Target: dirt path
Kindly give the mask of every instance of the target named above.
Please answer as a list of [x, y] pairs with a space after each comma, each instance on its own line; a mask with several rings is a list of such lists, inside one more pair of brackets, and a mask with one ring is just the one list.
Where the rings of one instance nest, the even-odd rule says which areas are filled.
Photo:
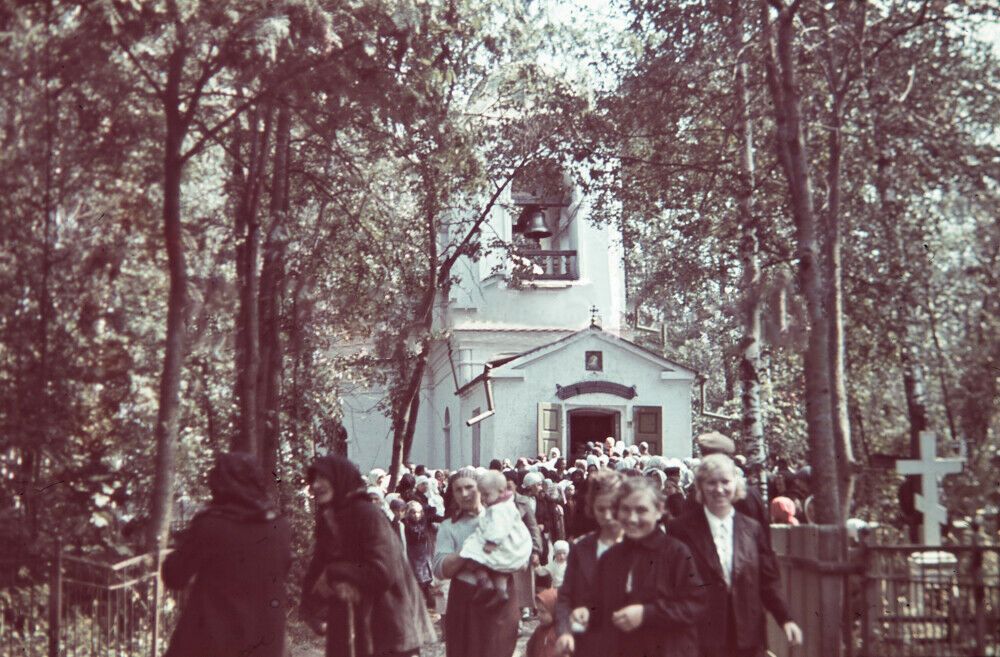
[[[288, 628], [289, 642], [289, 657], [324, 657], [324, 648], [323, 639], [314, 635], [309, 629], [294, 621]], [[528, 640], [532, 632], [537, 625], [537, 621], [530, 621], [522, 624], [517, 646], [512, 657], [523, 657]], [[420, 652], [420, 657], [445, 657], [445, 648], [442, 640], [436, 643], [426, 647]], [[439, 637], [441, 635], [440, 624], [435, 622]]]

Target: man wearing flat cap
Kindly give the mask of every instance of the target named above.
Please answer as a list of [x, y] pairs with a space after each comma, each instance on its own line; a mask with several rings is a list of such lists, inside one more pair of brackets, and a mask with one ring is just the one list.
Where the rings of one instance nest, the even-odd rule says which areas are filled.
[[731, 456], [736, 452], [734, 440], [716, 431], [701, 434], [695, 439], [703, 457], [713, 453], [722, 453]]

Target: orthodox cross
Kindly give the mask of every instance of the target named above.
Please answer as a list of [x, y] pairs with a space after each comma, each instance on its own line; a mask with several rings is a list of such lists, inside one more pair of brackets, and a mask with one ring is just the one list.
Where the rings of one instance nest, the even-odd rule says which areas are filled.
[[936, 458], [936, 437], [933, 432], [925, 431], [919, 435], [920, 460], [899, 460], [896, 464], [897, 473], [908, 475], [919, 475], [921, 479], [921, 492], [915, 496], [915, 508], [923, 514], [922, 531], [922, 541], [924, 545], [940, 546], [941, 542], [940, 526], [946, 521], [946, 509], [939, 504], [939, 476], [962, 472], [964, 458]]
[[590, 325], [592, 327], [597, 326], [598, 318], [598, 314], [599, 310], [596, 305], [592, 305], [590, 309], [591, 316]]

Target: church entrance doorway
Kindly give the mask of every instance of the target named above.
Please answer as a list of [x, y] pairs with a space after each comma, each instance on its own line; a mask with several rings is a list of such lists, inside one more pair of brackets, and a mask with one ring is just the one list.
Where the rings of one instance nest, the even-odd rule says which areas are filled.
[[603, 442], [605, 438], [611, 436], [618, 440], [621, 435], [621, 415], [619, 411], [595, 408], [574, 409], [568, 412], [569, 446], [570, 464], [573, 459], [585, 457], [586, 442]]

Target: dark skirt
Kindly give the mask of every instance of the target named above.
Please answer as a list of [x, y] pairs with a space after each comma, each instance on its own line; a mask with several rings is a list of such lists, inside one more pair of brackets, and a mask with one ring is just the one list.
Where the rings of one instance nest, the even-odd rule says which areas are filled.
[[446, 657], [511, 657], [515, 651], [518, 634], [519, 608], [517, 602], [517, 583], [513, 584], [514, 590], [507, 603], [498, 608], [486, 609], [472, 600], [476, 587], [458, 579], [452, 579], [450, 586], [445, 617]]

